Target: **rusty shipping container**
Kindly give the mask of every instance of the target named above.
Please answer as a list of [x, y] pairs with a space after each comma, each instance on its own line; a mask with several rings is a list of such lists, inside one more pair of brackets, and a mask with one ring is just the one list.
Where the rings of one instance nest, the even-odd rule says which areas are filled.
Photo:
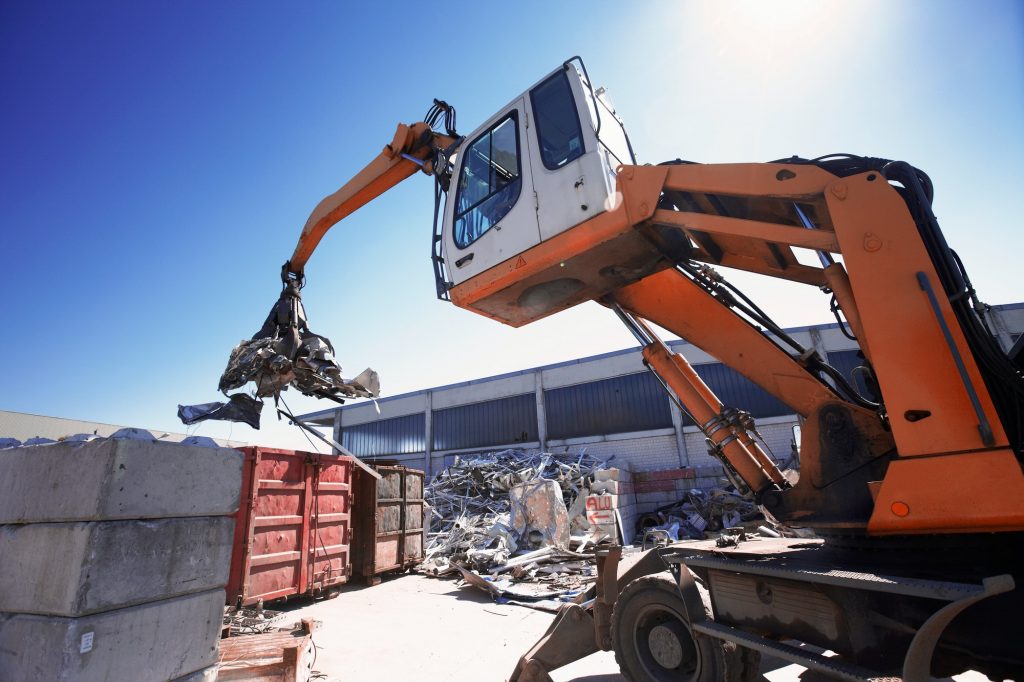
[[317, 595], [346, 582], [351, 572], [350, 558], [353, 463], [350, 457], [259, 447], [240, 448], [246, 456], [243, 472], [241, 503], [237, 513], [230, 574], [226, 592], [228, 603], [248, 605], [303, 594]]
[[354, 541], [352, 554], [353, 573], [370, 583], [377, 583], [381, 574], [411, 568], [423, 560], [424, 509], [423, 493], [425, 472], [400, 466], [377, 465], [373, 468], [382, 476], [379, 481], [359, 469], [355, 471], [355, 498]]

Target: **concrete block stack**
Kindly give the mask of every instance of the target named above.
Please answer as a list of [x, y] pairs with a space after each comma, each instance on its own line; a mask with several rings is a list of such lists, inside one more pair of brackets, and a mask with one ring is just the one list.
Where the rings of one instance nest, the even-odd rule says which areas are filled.
[[189, 446], [145, 440], [99, 439], [0, 450], [0, 680], [132, 680], [137, 682], [177, 680], [214, 680], [231, 549], [234, 513], [239, 503], [243, 454], [235, 450]]
[[591, 492], [586, 499], [586, 513], [588, 522], [600, 531], [618, 539], [624, 545], [632, 544], [636, 524], [637, 508], [633, 479], [634, 474], [630, 470], [623, 468], [612, 468], [595, 471], [595, 481], [591, 485]]

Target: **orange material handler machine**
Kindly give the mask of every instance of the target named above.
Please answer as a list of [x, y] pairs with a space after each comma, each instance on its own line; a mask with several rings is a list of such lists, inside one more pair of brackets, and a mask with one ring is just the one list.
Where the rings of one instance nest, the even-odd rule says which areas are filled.
[[[710, 165], [678, 161], [638, 166], [625, 129], [603, 90], [593, 87], [582, 61], [574, 57], [512, 101], [467, 137], [456, 133], [453, 107], [437, 100], [423, 123], [400, 125], [392, 143], [356, 177], [316, 206], [283, 273], [293, 293], [316, 246], [330, 226], [418, 170], [435, 177], [433, 261], [438, 297], [516, 328], [588, 300], [597, 300], [621, 319], [642, 345], [644, 361], [701, 431], [733, 482], [778, 523], [812, 529], [821, 540], [749, 540], [724, 549], [713, 542], [679, 544], [655, 550], [627, 571], [614, 551], [602, 557], [597, 600], [589, 606], [568, 605], [512, 674], [515, 680], [548, 680], [547, 671], [598, 649], [612, 649], [629, 680], [752, 680], [763, 652], [848, 680], [899, 674], [910, 681], [972, 668], [997, 676], [1022, 676], [1024, 654], [1014, 619], [1023, 611], [1019, 544], [1024, 527], [1024, 496], [1021, 356], [1002, 348], [986, 326], [985, 313], [956, 254], [948, 247], [931, 210], [932, 186], [926, 174], [903, 162], [844, 155], [763, 163]], [[800, 345], [723, 276], [720, 266], [812, 285], [831, 295], [831, 309], [861, 349], [865, 390], [859, 391], [815, 351]], [[792, 408], [802, 421], [799, 479], [787, 478], [760, 444], [756, 426], [742, 405], [723, 405], [687, 362], [656, 336], [654, 325], [669, 330], [733, 368]], [[838, 653], [829, 659], [783, 641], [796, 640]], [[816, 266], [798, 261], [794, 248], [817, 255]]]

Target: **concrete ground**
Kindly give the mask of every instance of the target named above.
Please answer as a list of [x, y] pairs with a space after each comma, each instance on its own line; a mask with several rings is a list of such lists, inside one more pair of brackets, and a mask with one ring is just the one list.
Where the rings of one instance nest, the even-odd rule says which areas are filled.
[[[497, 605], [489, 596], [470, 586], [458, 587], [456, 581], [410, 574], [388, 578], [376, 586], [347, 585], [337, 598], [316, 602], [300, 601], [277, 607], [287, 611], [282, 624], [312, 617], [321, 623], [313, 639], [318, 649], [314, 668], [329, 682], [367, 682], [414, 679], [429, 682], [460, 680], [467, 682], [502, 682], [511, 674], [520, 656], [539, 639], [555, 615], [516, 605]], [[624, 682], [611, 652], [600, 652], [551, 673], [554, 682]], [[761, 680], [769, 682], [820, 682], [826, 678], [780, 660], [763, 660]], [[957, 682], [979, 682], [986, 677], [970, 673], [956, 676]]]

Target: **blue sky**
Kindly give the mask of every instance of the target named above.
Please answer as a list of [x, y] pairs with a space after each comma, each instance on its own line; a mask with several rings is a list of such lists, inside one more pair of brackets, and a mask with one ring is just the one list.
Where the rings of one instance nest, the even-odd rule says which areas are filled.
[[[984, 301], [1019, 302], [1024, 134], [1024, 6], [1016, 2], [710, 2], [446, 3], [441, 11], [419, 3], [348, 6], [342, 3], [87, 3], [5, 2], [0, 7], [0, 237], [5, 260], [4, 409], [178, 431], [176, 404], [217, 399], [216, 383], [232, 345], [255, 332], [278, 293], [278, 273], [311, 209], [390, 142], [396, 122], [419, 120], [435, 96], [456, 104], [464, 134], [571, 55], [582, 54], [594, 79], [608, 88], [628, 126], [641, 163], [678, 157], [707, 162], [765, 161], [785, 156], [849, 152], [903, 159], [927, 170], [936, 185], [936, 210], [950, 243], [965, 260]], [[607, 312], [592, 303], [517, 331], [435, 300], [429, 259], [432, 183], [418, 176], [335, 227], [307, 267], [306, 305], [313, 329], [332, 338], [347, 375], [373, 365], [387, 395], [631, 346], [631, 338]], [[828, 321], [827, 300], [813, 289], [737, 277], [785, 326]], [[281, 445], [304, 442], [266, 417], [260, 434], [243, 425], [203, 424], [198, 433]], [[290, 392], [285, 397], [297, 412], [328, 407]]]

